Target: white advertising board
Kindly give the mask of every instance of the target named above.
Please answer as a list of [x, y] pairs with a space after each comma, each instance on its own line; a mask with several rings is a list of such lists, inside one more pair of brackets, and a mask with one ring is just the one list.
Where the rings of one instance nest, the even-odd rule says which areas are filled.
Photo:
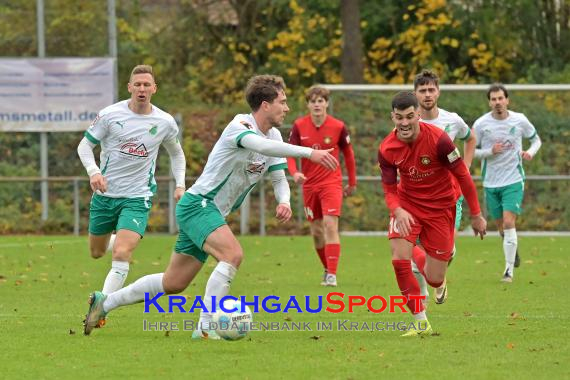
[[16, 58], [10, 59], [2, 58], [0, 62], [0, 131], [37, 132], [68, 132], [85, 130], [101, 109], [113, 103], [115, 98], [114, 58], [32, 58], [26, 59]]

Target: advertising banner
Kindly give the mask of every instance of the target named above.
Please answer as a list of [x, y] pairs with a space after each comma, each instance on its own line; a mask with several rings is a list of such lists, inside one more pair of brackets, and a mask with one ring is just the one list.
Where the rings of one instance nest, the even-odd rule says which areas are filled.
[[114, 58], [31, 58], [27, 59], [13, 58], [0, 60], [0, 131], [31, 132], [68, 132], [85, 130], [100, 110], [114, 102], [115, 87]]

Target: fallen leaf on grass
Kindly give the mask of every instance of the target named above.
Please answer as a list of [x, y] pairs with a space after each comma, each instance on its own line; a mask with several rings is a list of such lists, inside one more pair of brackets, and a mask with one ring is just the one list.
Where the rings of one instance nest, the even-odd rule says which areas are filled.
[[515, 346], [514, 343], [509, 343], [505, 346], [509, 349], [514, 349]]
[[76, 332], [72, 329], [69, 330], [69, 335], [75, 335]]
[[313, 336], [309, 338], [315, 340], [321, 340], [319, 339], [323, 338], [323, 336]]

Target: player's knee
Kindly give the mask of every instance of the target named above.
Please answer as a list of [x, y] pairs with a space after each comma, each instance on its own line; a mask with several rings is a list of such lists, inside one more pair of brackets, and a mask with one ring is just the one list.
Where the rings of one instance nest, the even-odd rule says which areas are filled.
[[132, 251], [128, 249], [125, 249], [120, 247], [116, 247], [113, 249], [112, 256], [113, 260], [118, 261], [130, 261], [132, 255]]
[[102, 249], [98, 247], [90, 247], [90, 254], [92, 258], [97, 259], [102, 257], [105, 255], [106, 251], [105, 249]]
[[243, 258], [243, 252], [240, 247], [240, 249], [238, 250], [233, 250], [231, 254], [227, 256], [227, 260], [224, 260], [236, 268], [239, 268], [242, 262]]
[[163, 284], [164, 292], [167, 294], [177, 294], [182, 292], [186, 289], [189, 284], [184, 282], [180, 279], [167, 279], [165, 276], [163, 280]]
[[440, 287], [443, 284], [445, 277], [441, 277], [441, 278], [438, 276], [434, 277], [428, 277], [427, 276], [426, 281], [431, 287], [436, 288]]
[[503, 230], [511, 229], [515, 228], [515, 221], [510, 221], [505, 220], [503, 223]]

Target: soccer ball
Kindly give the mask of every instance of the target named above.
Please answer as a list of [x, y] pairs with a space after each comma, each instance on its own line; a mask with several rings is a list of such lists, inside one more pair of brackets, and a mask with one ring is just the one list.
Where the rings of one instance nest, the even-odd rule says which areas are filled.
[[249, 332], [253, 319], [251, 311], [247, 305], [245, 307], [244, 312], [241, 312], [241, 303], [239, 300], [227, 299], [224, 302], [224, 307], [228, 310], [236, 309], [236, 311], [231, 313], [226, 312], [219, 308], [214, 315], [213, 321], [216, 325], [216, 332], [222, 339], [229, 340], [239, 340], [245, 337]]

